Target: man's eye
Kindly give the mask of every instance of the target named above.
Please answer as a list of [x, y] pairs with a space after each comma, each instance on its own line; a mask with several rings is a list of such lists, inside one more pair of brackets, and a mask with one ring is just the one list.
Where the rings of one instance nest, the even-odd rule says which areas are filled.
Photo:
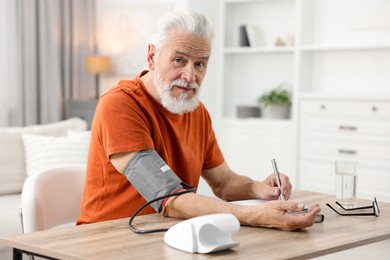
[[183, 63], [184, 62], [182, 58], [175, 58], [174, 61], [176, 63]]
[[204, 62], [198, 62], [194, 64], [197, 66], [195, 67], [198, 67], [200, 69], [205, 69], [206, 67], [206, 63]]

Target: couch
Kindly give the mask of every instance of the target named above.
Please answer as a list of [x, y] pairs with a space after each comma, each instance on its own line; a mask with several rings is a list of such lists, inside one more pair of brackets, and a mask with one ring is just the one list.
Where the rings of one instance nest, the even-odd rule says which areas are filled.
[[[0, 128], [0, 237], [16, 235], [22, 233], [18, 212], [23, 184], [26, 178], [31, 175], [42, 171], [57, 167], [72, 165], [85, 165], [89, 146], [90, 132], [86, 131], [87, 127], [87, 122], [79, 118], [71, 118], [58, 122], [49, 124], [37, 125], [22, 127], [12, 127]], [[0, 244], [0, 259], [12, 259], [12, 249]]]

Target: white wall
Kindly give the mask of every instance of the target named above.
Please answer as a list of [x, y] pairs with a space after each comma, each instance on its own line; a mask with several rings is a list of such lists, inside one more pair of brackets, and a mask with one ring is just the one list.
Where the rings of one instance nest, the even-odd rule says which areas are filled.
[[142, 1], [142, 4], [135, 0], [97, 0], [97, 36], [99, 53], [107, 55], [111, 57], [113, 65], [113, 70], [111, 74], [101, 76], [100, 85], [100, 93], [104, 93], [108, 88], [114, 85], [121, 79], [128, 79], [132, 78], [142, 70], [146, 68], [146, 60], [147, 46], [155, 24], [159, 18], [174, 8], [189, 6], [205, 14], [211, 21], [214, 25], [215, 31], [215, 38], [213, 42], [213, 50], [208, 70], [201, 92], [201, 99], [204, 103], [213, 117], [217, 115], [217, 105], [215, 99], [219, 82], [219, 71], [220, 67], [218, 64], [220, 52], [219, 47], [221, 43], [221, 37], [218, 30], [220, 27], [219, 9], [220, 1], [196, 0], [150, 0]]
[[120, 79], [131, 79], [143, 70], [147, 68], [147, 46], [151, 37], [154, 27], [157, 22], [163, 15], [176, 8], [187, 6], [187, 1], [175, 0], [117, 0], [113, 1], [109, 0], [96, 0], [96, 15], [97, 29], [96, 33], [98, 49], [99, 54], [107, 55], [111, 58], [112, 68], [111, 73], [101, 76], [100, 87], [100, 93], [104, 93], [109, 88], [117, 83]]
[[189, 6], [194, 9], [199, 11], [209, 18], [213, 25], [215, 34], [212, 45], [212, 52], [210, 62], [208, 66], [207, 74], [202, 86], [201, 95], [201, 99], [209, 111], [213, 119], [217, 121], [218, 115], [218, 104], [217, 100], [218, 90], [220, 84], [220, 75], [222, 67], [220, 65], [220, 60], [222, 41], [222, 36], [219, 28], [221, 28], [220, 21], [221, 23], [221, 15], [220, 0], [214, 0], [213, 1], [207, 0], [189, 0]]
[[[217, 96], [219, 91], [217, 90], [220, 86], [221, 73], [222, 67], [220, 63], [221, 58], [222, 36], [220, 31], [221, 25], [221, 5], [219, 0], [189, 0], [189, 6], [201, 12], [210, 19], [214, 27], [214, 33], [215, 33], [213, 41], [211, 58], [208, 67], [207, 74], [203, 83], [201, 93], [201, 99], [207, 108], [213, 120], [214, 128], [216, 128], [218, 124], [219, 105]], [[201, 177], [197, 193], [210, 196], [214, 196], [211, 190], [205, 181]]]

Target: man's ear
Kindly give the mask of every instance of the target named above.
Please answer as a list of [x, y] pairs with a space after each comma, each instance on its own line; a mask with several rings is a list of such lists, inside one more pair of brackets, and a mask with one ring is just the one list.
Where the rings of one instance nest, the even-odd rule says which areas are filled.
[[155, 66], [155, 62], [156, 56], [157, 55], [156, 50], [154, 46], [155, 45], [149, 44], [148, 47], [147, 58], [148, 66], [149, 70], [154, 70]]

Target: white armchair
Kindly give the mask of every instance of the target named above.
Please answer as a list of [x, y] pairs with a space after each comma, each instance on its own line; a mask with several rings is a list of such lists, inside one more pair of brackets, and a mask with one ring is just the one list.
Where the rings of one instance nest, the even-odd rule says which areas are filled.
[[70, 166], [50, 170], [37, 174], [32, 175], [27, 178], [24, 184], [21, 197], [20, 214], [23, 232], [28, 233], [52, 228], [58, 226], [69, 224], [74, 224], [81, 212], [80, 206], [86, 170], [85, 166]]

